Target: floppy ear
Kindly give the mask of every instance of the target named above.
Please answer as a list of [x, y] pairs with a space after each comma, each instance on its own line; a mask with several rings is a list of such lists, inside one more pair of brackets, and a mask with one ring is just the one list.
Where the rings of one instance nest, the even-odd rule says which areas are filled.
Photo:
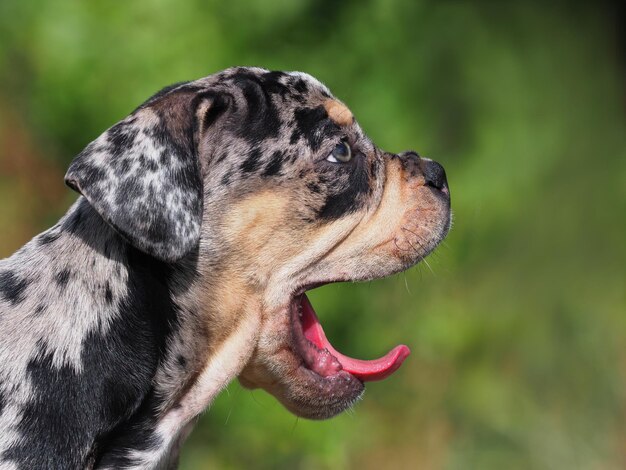
[[199, 243], [203, 206], [203, 184], [197, 151], [198, 131], [206, 122], [206, 116], [213, 115], [223, 109], [223, 101], [216, 107], [216, 94], [200, 90], [192, 85], [181, 85], [164, 89], [122, 121], [112, 127], [85, 148], [72, 162], [65, 176], [66, 184], [84, 196], [105, 221], [137, 248], [159, 259], [171, 262], [181, 258]]

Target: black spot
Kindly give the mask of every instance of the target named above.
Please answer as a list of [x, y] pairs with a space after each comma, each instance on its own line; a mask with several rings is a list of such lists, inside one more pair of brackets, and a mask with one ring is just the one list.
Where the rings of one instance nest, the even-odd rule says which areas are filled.
[[276, 175], [276, 174], [280, 173], [284, 162], [285, 156], [284, 152], [280, 151], [275, 151], [270, 158], [268, 163], [264, 170], [263, 175], [267, 177]]
[[[127, 148], [132, 147], [139, 132], [139, 129], [134, 124], [130, 124], [126, 121], [122, 121], [109, 129], [106, 134], [107, 140], [110, 143], [109, 152], [116, 157], [122, 154]], [[115, 169], [116, 163], [115, 159], [111, 161]]]
[[172, 233], [167, 228], [173, 229], [175, 227], [170, 227], [167, 215], [166, 215], [161, 211], [152, 210], [151, 219], [151, 223], [145, 231], [143, 235], [143, 238], [153, 244], [158, 245], [162, 245], [175, 242], [175, 235]]
[[144, 162], [141, 166], [143, 168], [153, 173], [158, 171], [159, 167], [157, 163], [153, 159], [149, 159], [145, 158], [143, 154], [142, 157], [144, 157]]
[[39, 304], [36, 308], [34, 313], [37, 317], [38, 316], [45, 312], [46, 308], [47, 307], [43, 304]]
[[232, 175], [231, 172], [226, 172], [223, 176], [221, 180], [221, 184], [225, 186], [228, 186], [230, 183]]
[[261, 159], [261, 150], [257, 147], [251, 150], [245, 161], [241, 163], [240, 169], [245, 173], [250, 173], [254, 172], [260, 168], [262, 162]]
[[279, 81], [283, 78], [287, 76], [287, 74], [283, 72], [279, 71], [273, 71], [263, 74], [261, 77], [262, 82], [268, 92], [282, 96], [284, 96], [290, 92], [289, 87]]
[[105, 286], [105, 295], [104, 293], [105, 302], [110, 305], [113, 301], [113, 296], [112, 291], [110, 286], [110, 282], [109, 284], [108, 280]]
[[16, 305], [22, 302], [25, 298], [25, 291], [30, 283], [28, 279], [19, 277], [18, 275], [11, 271], [5, 271], [0, 273], [0, 296], [5, 300], [9, 302], [13, 305]]
[[309, 191], [315, 194], [320, 194], [322, 190], [318, 183], [316, 182], [308, 182], [306, 186]]
[[295, 109], [294, 116], [295, 126], [290, 139], [290, 143], [294, 144], [303, 136], [313, 151], [317, 151], [323, 140], [337, 133], [339, 129], [335, 123], [328, 119], [328, 114], [323, 106], [319, 106], [314, 108], [306, 107]]
[[56, 232], [48, 231], [44, 233], [38, 238], [38, 242], [40, 246], [42, 246], [50, 244], [59, 239], [61, 235], [60, 231]]
[[67, 285], [71, 276], [71, 271], [68, 269], [64, 269], [55, 274], [55, 281], [58, 287], [63, 288]]
[[370, 175], [377, 175], [380, 167], [380, 161], [376, 158], [371, 158], [370, 161], [370, 165], [369, 172], [370, 170]]
[[131, 168], [131, 158], [119, 158], [113, 166], [115, 174], [118, 178], [121, 177], [126, 176], [129, 172]]
[[170, 149], [166, 148], [164, 148], [161, 152], [159, 158], [159, 163], [162, 167], [166, 168], [170, 166], [172, 162], [172, 158], [175, 156], [171, 151]]
[[344, 183], [340, 183], [341, 178], [336, 178], [330, 181], [337, 182], [328, 187], [330, 189], [324, 204], [318, 212], [318, 216], [322, 219], [332, 220], [337, 219], [347, 214], [355, 212], [364, 206], [371, 191], [370, 179], [366, 170], [366, 165], [363, 158], [356, 158], [353, 160], [354, 164], [346, 165], [332, 164], [331, 168], [337, 171], [348, 171], [347, 178]]
[[1, 416], [3, 412], [6, 405], [6, 397], [5, 397], [3, 392], [0, 390], [0, 416]]
[[291, 145], [295, 145], [300, 139], [302, 137], [302, 133], [301, 132], [298, 128], [294, 128], [292, 132], [290, 137], [290, 141], [289, 141]]
[[306, 93], [308, 90], [308, 86], [306, 82], [302, 78], [298, 78], [294, 84], [294, 88], [297, 92], [302, 93]]
[[223, 151], [220, 156], [216, 159], [215, 164], [220, 163], [225, 160], [228, 155], [228, 153], [227, 151]]
[[179, 355], [177, 358], [177, 362], [179, 366], [180, 367], [184, 369], [186, 366], [187, 362], [186, 358], [182, 355]]

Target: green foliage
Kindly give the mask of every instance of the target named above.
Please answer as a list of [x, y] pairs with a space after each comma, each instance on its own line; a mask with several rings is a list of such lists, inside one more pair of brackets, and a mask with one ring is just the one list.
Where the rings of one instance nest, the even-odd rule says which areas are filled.
[[[390, 152], [413, 148], [445, 164], [449, 179], [456, 222], [448, 239], [424, 264], [393, 278], [366, 284], [326, 286], [310, 295], [333, 343], [352, 355], [371, 357], [402, 341], [414, 350], [402, 369], [386, 382], [370, 384], [364, 400], [353, 412], [324, 423], [297, 420], [261, 391], [250, 392], [233, 383], [202, 418], [182, 455], [182, 469], [271, 469], [415, 468], [484, 469], [623, 468], [626, 403], [626, 150], [622, 64], [614, 35], [617, 24], [608, 6], [498, 2], [449, 2], [382, 0], [336, 2], [320, 1], [177, 2], [173, 0], [122, 3], [34, 0], [19, 2], [0, 2], [0, 103], [25, 121], [36, 148], [62, 172], [70, 159], [97, 135], [162, 86], [176, 81], [197, 78], [232, 65], [258, 65], [273, 69], [303, 70], [321, 79], [348, 104], [371, 137]], [[0, 224], [10, 224], [9, 217], [0, 212]], [[66, 205], [48, 209], [58, 216]], [[8, 183], [0, 176], [0, 195]]]

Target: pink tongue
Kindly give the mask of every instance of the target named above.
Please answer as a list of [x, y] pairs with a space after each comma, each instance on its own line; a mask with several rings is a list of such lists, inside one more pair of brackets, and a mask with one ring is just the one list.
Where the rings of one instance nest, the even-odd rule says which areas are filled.
[[340, 363], [343, 369], [363, 381], [372, 381], [381, 380], [387, 377], [397, 370], [410, 353], [409, 348], [405, 345], [401, 345], [397, 346], [384, 356], [378, 359], [372, 360], [362, 360], [351, 358], [340, 353], [332, 346], [326, 337], [321, 325], [307, 297], [303, 294], [301, 298], [302, 316], [301, 320], [304, 334], [306, 338], [322, 350], [327, 349]]

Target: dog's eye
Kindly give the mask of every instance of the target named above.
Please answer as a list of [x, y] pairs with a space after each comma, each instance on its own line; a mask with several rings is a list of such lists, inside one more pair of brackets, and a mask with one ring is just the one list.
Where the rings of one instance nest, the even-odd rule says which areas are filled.
[[345, 142], [339, 142], [335, 147], [331, 153], [327, 156], [326, 160], [333, 163], [346, 163], [350, 161], [352, 157], [352, 152], [350, 146]]

